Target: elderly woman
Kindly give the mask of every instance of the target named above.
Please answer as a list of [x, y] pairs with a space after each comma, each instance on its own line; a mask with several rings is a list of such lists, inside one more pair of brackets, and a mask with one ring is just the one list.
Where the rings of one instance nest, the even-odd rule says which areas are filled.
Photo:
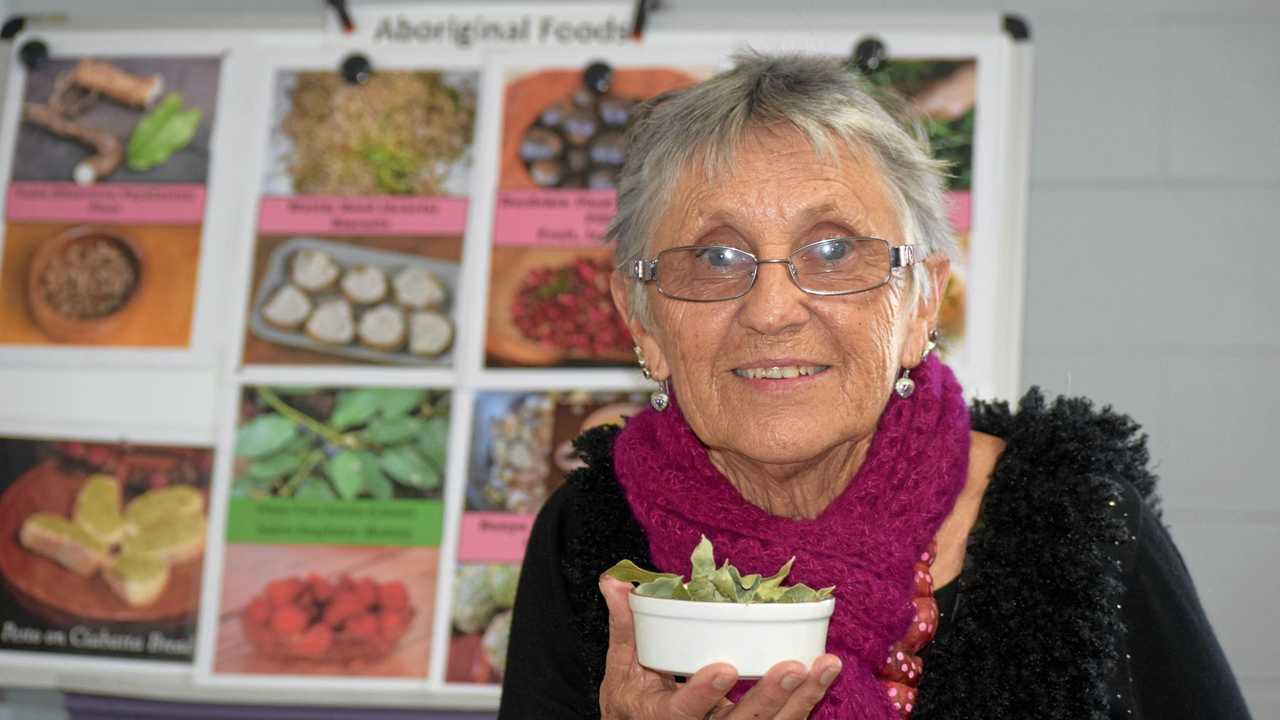
[[[935, 324], [954, 249], [943, 204], [941, 170], [922, 143], [868, 94], [859, 79], [833, 60], [742, 56], [734, 69], [652, 103], [632, 127], [611, 239], [617, 242], [613, 299], [629, 323], [644, 374], [659, 384], [649, 408], [624, 425], [589, 431], [577, 443], [586, 464], [544, 506], [532, 531], [516, 602], [500, 717], [684, 720], [758, 718], [1240, 718], [1248, 715], [1230, 670], [1201, 609], [1188, 574], [1156, 513], [1144, 439], [1130, 420], [1079, 400], [1044, 401], [1034, 389], [1014, 412], [1001, 403], [967, 406], [955, 377], [934, 352]], [[600, 575], [620, 559], [688, 576], [690, 552], [704, 533], [743, 572], [770, 572], [795, 555], [794, 581], [837, 588], [826, 653], [811, 664], [781, 662], [757, 682], [739, 682], [735, 667], [717, 662], [686, 678], [673, 678], [638, 665], [627, 596], [631, 586]]]

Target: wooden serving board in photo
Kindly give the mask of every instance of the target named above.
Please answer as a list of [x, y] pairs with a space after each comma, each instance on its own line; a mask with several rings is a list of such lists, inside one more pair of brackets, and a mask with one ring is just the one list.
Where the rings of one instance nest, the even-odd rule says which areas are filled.
[[155, 602], [143, 607], [131, 607], [118, 597], [99, 573], [84, 578], [50, 559], [27, 550], [19, 542], [19, 532], [24, 521], [35, 512], [49, 512], [69, 517], [76, 497], [86, 478], [85, 473], [63, 471], [56, 461], [50, 460], [33, 467], [17, 479], [0, 497], [0, 576], [18, 599], [33, 613], [55, 624], [71, 624], [87, 621], [126, 625], [175, 626], [190, 622], [197, 610], [201, 579], [202, 558], [172, 566], [169, 583]]
[[[447, 366], [452, 364], [453, 346], [438, 356], [429, 357], [412, 354], [403, 348], [393, 352], [362, 346], [356, 341], [346, 345], [329, 344], [312, 338], [303, 330], [287, 330], [276, 327], [266, 320], [263, 310], [275, 292], [288, 282], [290, 257], [304, 249], [320, 250], [328, 254], [344, 269], [357, 265], [376, 267], [387, 273], [389, 279], [398, 271], [408, 267], [419, 267], [434, 274], [446, 290], [448, 297], [440, 312], [452, 321], [455, 341], [458, 329], [456, 307], [460, 266], [455, 262], [401, 253], [359, 247], [348, 243], [310, 238], [293, 238], [274, 250], [269, 258], [266, 273], [258, 285], [250, 313], [249, 328], [254, 335], [269, 342], [324, 354], [374, 363], [409, 364]], [[335, 290], [310, 296], [315, 304], [339, 295]], [[352, 302], [358, 323], [359, 313], [367, 307]]]

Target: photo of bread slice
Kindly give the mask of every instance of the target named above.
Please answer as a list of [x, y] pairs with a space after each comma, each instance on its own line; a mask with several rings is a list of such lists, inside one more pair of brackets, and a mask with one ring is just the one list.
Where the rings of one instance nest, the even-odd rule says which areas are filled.
[[290, 279], [295, 286], [307, 292], [316, 293], [331, 289], [341, 273], [341, 268], [329, 253], [316, 249], [307, 248], [299, 251], [293, 256], [290, 265]]
[[109, 560], [109, 548], [86, 530], [62, 516], [38, 511], [25, 519], [19, 532], [19, 541], [22, 546], [33, 552], [55, 561], [78, 575], [87, 577], [93, 574]]
[[416, 310], [437, 309], [443, 307], [447, 299], [447, 292], [443, 283], [431, 271], [418, 267], [407, 267], [397, 272], [392, 282], [396, 302], [410, 309]]
[[189, 485], [171, 485], [166, 487], [149, 490], [128, 503], [124, 513], [129, 535], [136, 535], [148, 526], [175, 520], [185, 520], [199, 517], [203, 521], [204, 503], [204, 494], [199, 490]]
[[164, 560], [147, 555], [130, 554], [126, 553], [116, 557], [110, 564], [103, 569], [103, 577], [112, 590], [127, 604], [132, 607], [143, 607], [153, 604], [162, 594], [168, 583], [170, 575], [170, 564]]
[[310, 315], [314, 305], [308, 295], [293, 285], [285, 284], [275, 291], [268, 302], [263, 306], [262, 311], [264, 318], [273, 325], [283, 330], [294, 330], [300, 327]]
[[447, 316], [433, 311], [420, 311], [412, 314], [409, 333], [409, 351], [415, 355], [430, 357], [439, 355], [447, 351], [453, 342], [454, 332], [453, 324]]
[[134, 555], [150, 557], [171, 564], [186, 562], [200, 556], [204, 549], [207, 524], [203, 515], [196, 515], [171, 519], [141, 527], [138, 533], [125, 538], [121, 549], [122, 555]]
[[372, 305], [380, 302], [386, 297], [388, 289], [388, 282], [385, 272], [380, 268], [368, 265], [354, 265], [343, 274], [340, 284], [340, 288], [344, 296], [353, 303], [365, 305]]
[[116, 544], [124, 537], [127, 524], [121, 511], [122, 499], [121, 485], [113, 476], [104, 474], [93, 474], [88, 477], [76, 497], [72, 515], [73, 522], [86, 531], [100, 542], [108, 546]]
[[307, 321], [305, 328], [307, 335], [320, 342], [332, 345], [345, 345], [351, 343], [355, 334], [355, 323], [350, 303], [343, 299], [333, 299], [320, 304]]
[[397, 306], [390, 304], [384, 304], [366, 312], [361, 316], [358, 327], [359, 341], [365, 346], [387, 352], [397, 351], [404, 345], [406, 336], [406, 323], [404, 311]]

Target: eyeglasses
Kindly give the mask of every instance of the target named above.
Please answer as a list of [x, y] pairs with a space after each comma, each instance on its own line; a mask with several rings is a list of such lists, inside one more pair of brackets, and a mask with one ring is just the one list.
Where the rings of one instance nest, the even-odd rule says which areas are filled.
[[753, 288], [761, 264], [786, 264], [792, 281], [803, 291], [816, 296], [848, 295], [872, 290], [887, 283], [895, 270], [911, 266], [924, 260], [923, 247], [911, 244], [892, 246], [885, 240], [867, 237], [838, 237], [821, 240], [801, 247], [784, 259], [758, 259], [753, 253], [733, 247], [717, 245], [680, 246], [662, 251], [653, 260], [637, 259], [630, 268], [630, 276], [643, 283], [656, 282], [658, 291], [666, 297], [692, 302], [712, 302], [736, 299], [747, 294]]

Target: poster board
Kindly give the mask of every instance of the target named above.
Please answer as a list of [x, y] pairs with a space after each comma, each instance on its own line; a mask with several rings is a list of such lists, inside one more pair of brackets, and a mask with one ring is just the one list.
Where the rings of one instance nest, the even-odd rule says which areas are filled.
[[[0, 648], [0, 669], [20, 682], [173, 699], [219, 699], [231, 688], [241, 701], [350, 704], [353, 691], [369, 705], [495, 708], [503, 612], [534, 513], [573, 465], [565, 444], [582, 429], [632, 412], [646, 401], [648, 386], [617, 346], [584, 358], [528, 333], [503, 347], [497, 324], [509, 335], [523, 286], [602, 255], [590, 242], [611, 210], [609, 193], [598, 189], [530, 186], [538, 157], [521, 157], [519, 146], [534, 126], [564, 133], [543, 114], [559, 102], [572, 108], [588, 65], [603, 60], [614, 72], [622, 98], [638, 101], [664, 83], [693, 81], [724, 67], [733, 51], [745, 45], [764, 51], [796, 49], [847, 56], [860, 33], [762, 33], [745, 28], [733, 33], [654, 31], [642, 45], [524, 50], [432, 48], [312, 35], [199, 37], [42, 34], [54, 50], [71, 40], [87, 54], [157, 56], [208, 49], [221, 59], [218, 95], [238, 100], [212, 130], [210, 172], [190, 347], [174, 350], [96, 349], [89, 356], [62, 348], [0, 348], [5, 403], [0, 404], [0, 435], [54, 455], [68, 442], [202, 448], [208, 454], [206, 539], [194, 656], [185, 662], [82, 658]], [[971, 395], [1009, 397], [1016, 389], [1020, 342], [1021, 214], [1025, 212], [1025, 138], [1026, 58], [995, 28], [881, 25], [869, 19], [895, 59], [974, 65], [971, 193], [965, 277], [964, 321], [948, 355]], [[352, 191], [310, 178], [296, 150], [305, 135], [323, 135], [323, 122], [290, 136], [291, 106], [306, 91], [333, 94], [347, 88], [323, 78], [355, 51], [365, 56], [376, 73], [426, 85], [426, 97], [473, 93], [474, 116], [466, 149], [453, 148], [433, 186], [402, 191], [406, 173], [386, 159], [387, 176]], [[352, 342], [311, 342], [305, 326], [267, 310], [305, 252], [341, 277], [358, 267], [379, 269], [387, 289], [375, 299], [360, 303], [324, 283], [302, 293], [311, 307], [346, 298], [353, 324], [382, 305], [407, 316], [420, 309], [400, 302], [394, 278], [410, 269], [435, 276], [444, 291], [443, 314], [455, 333], [443, 352], [415, 355], [402, 343]], [[304, 632], [319, 624], [338, 589], [367, 594], [376, 597], [359, 609], [377, 621], [379, 641], [346, 645], [352, 657], [317, 659], [273, 639], [261, 599], [274, 593], [310, 603]], [[0, 133], [0, 177], [10, 178], [24, 70], [16, 59]], [[596, 98], [588, 148], [612, 131]], [[340, 655], [336, 622], [328, 640], [300, 650]], [[372, 538], [365, 522], [382, 508], [387, 536]], [[326, 525], [313, 522], [331, 508], [361, 509]], [[373, 478], [357, 468], [361, 459], [380, 468]], [[507, 451], [519, 445], [528, 462], [513, 462]], [[576, 171], [586, 176], [610, 165], [605, 161]], [[103, 403], [81, 401], [90, 388]]]

